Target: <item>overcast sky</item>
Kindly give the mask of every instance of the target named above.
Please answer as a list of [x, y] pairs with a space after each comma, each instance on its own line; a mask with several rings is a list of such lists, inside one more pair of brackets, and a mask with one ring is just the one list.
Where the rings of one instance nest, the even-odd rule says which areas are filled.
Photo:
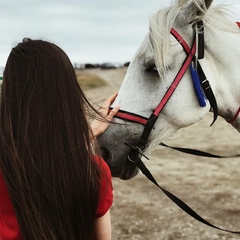
[[[130, 61], [133, 55], [141, 42], [148, 31], [148, 22], [151, 15], [161, 8], [170, 5], [171, 0], [74, 0], [0, 0], [0, 66], [4, 66], [10, 50], [14, 46], [25, 37], [29, 37], [35, 39], [39, 38], [53, 42], [60, 46], [68, 55], [73, 63], [82, 63], [86, 62], [99, 63], [111, 61], [112, 62], [123, 62]], [[215, 3], [238, 3], [239, 7], [239, 0], [214, 0]]]

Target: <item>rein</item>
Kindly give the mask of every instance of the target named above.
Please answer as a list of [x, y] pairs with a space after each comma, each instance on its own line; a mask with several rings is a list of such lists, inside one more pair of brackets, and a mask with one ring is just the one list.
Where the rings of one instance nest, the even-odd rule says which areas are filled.
[[[125, 143], [131, 150], [128, 156], [128, 160], [135, 163], [136, 165], [147, 178], [152, 182], [163, 192], [177, 205], [184, 211], [194, 218], [202, 223], [211, 227], [222, 231], [236, 234], [240, 234], [240, 231], [232, 231], [223, 229], [214, 225], [210, 223], [199, 215], [179, 198], [165, 189], [160, 186], [154, 178], [151, 173], [144, 164], [141, 159], [142, 156], [148, 159], [143, 153], [144, 148], [145, 149], [147, 141], [152, 129], [160, 114], [163, 109], [172, 95], [186, 72], [191, 64], [192, 63], [196, 69], [200, 85], [204, 93], [210, 104], [212, 110], [214, 114], [213, 121], [211, 125], [216, 121], [218, 114], [218, 109], [216, 100], [210, 85], [204, 73], [198, 60], [204, 58], [204, 29], [203, 22], [199, 21], [197, 24], [198, 31], [198, 37], [194, 37], [193, 43], [191, 49], [188, 45], [180, 35], [172, 28], [170, 32], [182, 46], [187, 55], [187, 56], [175, 78], [165, 94], [157, 107], [154, 111], [149, 118], [144, 117], [140, 115], [125, 111], [121, 110], [114, 116], [122, 119], [144, 125], [144, 129], [140, 139], [138, 143], [134, 146], [133, 146], [126, 142]], [[240, 112], [240, 107], [238, 112], [230, 122], [235, 120]], [[198, 46], [198, 59], [196, 56], [196, 50]], [[240, 26], [240, 22], [236, 24]]]
[[[165, 189], [159, 185], [151, 173], [144, 164], [141, 160], [141, 158], [139, 157], [137, 157], [134, 162], [136, 165], [147, 178], [153, 183], [171, 200], [184, 211], [191, 216], [200, 222], [210, 227], [226, 232], [236, 234], [240, 234], [240, 231], [233, 231], [224, 229], [216, 226], [206, 220], [197, 213], [190, 207], [175, 195]], [[138, 156], [142, 154], [137, 151], [139, 150], [135, 148], [134, 150]]]
[[159, 145], [165, 147], [178, 151], [184, 153], [188, 154], [202, 157], [215, 158], [233, 158], [240, 157], [240, 154], [225, 156], [218, 155], [210, 153], [203, 151], [198, 150], [189, 148], [185, 148], [177, 147], [170, 146], [166, 144], [161, 142]]

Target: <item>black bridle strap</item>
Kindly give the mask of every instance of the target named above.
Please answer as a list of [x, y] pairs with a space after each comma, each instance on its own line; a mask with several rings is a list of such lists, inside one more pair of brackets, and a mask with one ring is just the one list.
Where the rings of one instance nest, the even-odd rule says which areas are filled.
[[212, 126], [217, 119], [218, 115], [218, 108], [216, 99], [209, 82], [206, 77], [199, 62], [197, 64], [197, 69], [201, 83], [202, 87], [207, 98], [211, 106], [213, 114], [213, 120], [210, 126]]
[[159, 145], [165, 147], [178, 151], [184, 153], [188, 154], [202, 157], [215, 158], [233, 158], [240, 157], [240, 154], [233, 155], [227, 156], [216, 155], [214, 154], [203, 151], [198, 150], [189, 148], [185, 148], [177, 147], [170, 146], [166, 144], [161, 142]]
[[205, 47], [204, 38], [204, 27], [203, 22], [204, 21], [200, 20], [197, 22], [198, 34], [198, 42], [197, 40], [198, 44], [198, 59], [203, 59], [204, 57], [204, 45]]
[[[203, 218], [190, 207], [180, 199], [176, 196], [159, 185], [151, 173], [144, 164], [138, 156], [134, 161], [136, 165], [146, 177], [158, 187], [162, 192], [166, 194], [169, 199], [171, 200], [184, 211], [191, 216], [200, 222], [206, 225], [219, 230], [230, 233], [236, 234], [240, 234], [240, 231], [236, 231], [226, 230], [222, 228], [216, 226], [212, 224]], [[138, 153], [137, 149], [135, 149], [135, 150], [135, 154], [137, 157]]]
[[[213, 116], [213, 121], [210, 126], [212, 126], [217, 119], [218, 115], [218, 109], [217, 102], [209, 82], [207, 79], [205, 74], [198, 60], [198, 59], [202, 59], [204, 56], [204, 30], [203, 21], [199, 21], [198, 23], [197, 21], [198, 33], [198, 55], [199, 55], [197, 60], [195, 56], [194, 55], [193, 59], [197, 64], [197, 70], [201, 84], [201, 85], [208, 100], [211, 106], [214, 115]], [[188, 45], [178, 32], [174, 29], [172, 27], [171, 32], [171, 33], [175, 38], [182, 46], [187, 55], [188, 54], [190, 53], [190, 49]]]

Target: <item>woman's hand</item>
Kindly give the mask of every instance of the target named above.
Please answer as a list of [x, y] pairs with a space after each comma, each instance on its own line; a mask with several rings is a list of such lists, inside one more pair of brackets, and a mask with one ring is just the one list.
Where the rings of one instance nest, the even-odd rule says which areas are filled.
[[109, 107], [115, 99], [117, 97], [117, 93], [115, 93], [106, 100], [103, 104], [99, 111], [100, 115], [102, 115], [104, 118], [101, 120], [97, 119], [93, 120], [92, 124], [91, 125], [93, 136], [96, 137], [103, 133], [108, 127], [109, 126], [111, 121], [114, 116], [118, 111], [120, 108], [119, 106], [115, 106], [111, 111], [109, 111]]

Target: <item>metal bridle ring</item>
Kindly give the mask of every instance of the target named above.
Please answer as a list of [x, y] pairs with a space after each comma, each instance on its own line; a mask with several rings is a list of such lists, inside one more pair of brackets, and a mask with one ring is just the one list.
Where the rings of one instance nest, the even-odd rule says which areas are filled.
[[[143, 154], [142, 155], [142, 150], [140, 148], [135, 146], [136, 147], [131, 148], [134, 150], [139, 152], [137, 153], [142, 156]], [[135, 161], [131, 159], [129, 155], [127, 156], [129, 157], [127, 157], [129, 161], [134, 163]]]

